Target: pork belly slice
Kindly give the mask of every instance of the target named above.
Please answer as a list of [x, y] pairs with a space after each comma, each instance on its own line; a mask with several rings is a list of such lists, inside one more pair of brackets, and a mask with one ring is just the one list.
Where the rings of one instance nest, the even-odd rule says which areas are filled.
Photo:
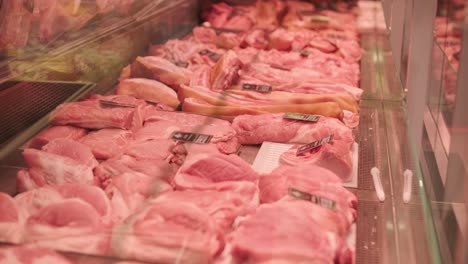
[[174, 182], [177, 189], [186, 190], [186, 189], [205, 190], [217, 190], [243, 188], [243, 185], [248, 185], [255, 184], [258, 179], [258, 174], [252, 169], [250, 165], [236, 155], [226, 155], [215, 153], [209, 153], [190, 156], [181, 167], [176, 174], [174, 178]]
[[44, 247], [67, 251], [82, 253], [104, 255], [108, 253], [111, 228], [102, 222], [100, 215], [93, 206], [79, 198], [70, 198], [59, 202], [50, 204], [40, 209], [29, 217], [26, 223], [24, 231], [24, 242]]
[[250, 115], [241, 115], [236, 117], [233, 121], [232, 126], [236, 132], [240, 143], [243, 144], [260, 144], [266, 141], [281, 143], [300, 143], [305, 144], [313, 142], [333, 134], [333, 139], [337, 141], [341, 141], [345, 142], [349, 152], [354, 141], [352, 130], [347, 127], [340, 121], [334, 118], [330, 118], [321, 116], [317, 122], [310, 122], [287, 119], [283, 118], [284, 113], [276, 114]]
[[[15, 202], [12, 197], [5, 193], [0, 193], [0, 242], [18, 243], [21, 241], [22, 237], [21, 219], [19, 211], [17, 206]], [[1, 255], [0, 258], [1, 261]]]
[[156, 199], [148, 204], [134, 215], [130, 217], [120, 225], [114, 228], [111, 246], [113, 255], [120, 257], [144, 261], [160, 263], [174, 263], [178, 261], [182, 263], [211, 263], [221, 248], [221, 243], [218, 239], [218, 235], [214, 221], [207, 212], [192, 203], [184, 202], [178, 202], [168, 199], [160, 200]]
[[120, 95], [129, 95], [134, 97], [152, 102], [160, 103], [166, 105], [175, 109], [180, 103], [174, 90], [159, 81], [141, 78], [132, 78], [121, 81], [118, 86], [116, 93]]
[[350, 147], [350, 144], [343, 140], [333, 140], [333, 141], [325, 144], [315, 149], [309, 151], [298, 156], [296, 151], [303, 145], [296, 145], [291, 148], [280, 156], [280, 164], [283, 164], [291, 166], [296, 166], [304, 164], [314, 164], [329, 170], [333, 172], [341, 178], [345, 182], [351, 180], [353, 167], [352, 155]]
[[[85, 128], [97, 129], [106, 128], [112, 128], [129, 129], [142, 127], [142, 108], [147, 105], [144, 101], [128, 96], [95, 96], [90, 99], [85, 101], [65, 103], [58, 106], [49, 116], [49, 123], [56, 125], [72, 125]], [[100, 102], [100, 100], [112, 101], [118, 103], [122, 103], [130, 105], [135, 105], [136, 107], [103, 106]]]
[[85, 136], [87, 133], [86, 129], [70, 126], [53, 126], [44, 130], [37, 135], [32, 139], [30, 141], [27, 145], [28, 148], [40, 149], [50, 141], [54, 139], [65, 138], [71, 139], [73, 140], [77, 140]]
[[108, 128], [110, 129], [103, 129], [91, 132], [87, 135], [79, 140], [80, 142], [89, 147], [94, 155], [96, 159], [108, 159], [122, 154], [125, 148], [129, 143], [132, 139], [132, 132], [127, 130]]
[[46, 248], [27, 245], [29, 246], [4, 246], [0, 247], [0, 263], [17, 264], [23, 264], [27, 263], [38, 264], [47, 264], [51, 263], [58, 264], [74, 264], [70, 260], [58, 253], [52, 250]]
[[131, 78], [144, 78], [156, 80], [161, 82], [177, 90], [177, 86], [184, 84], [188, 84], [191, 72], [187, 69], [177, 66], [170, 61], [160, 57], [154, 56], [148, 56], [144, 57], [137, 57], [135, 61], [131, 64]]
[[235, 261], [247, 263], [350, 263], [346, 261], [351, 261], [351, 253], [344, 243], [340, 236], [323, 228], [317, 221], [317, 217], [313, 209], [308, 202], [278, 202], [271, 204], [263, 205], [258, 208], [255, 214], [241, 221], [239, 226], [229, 237], [229, 242], [231, 246], [231, 253]]

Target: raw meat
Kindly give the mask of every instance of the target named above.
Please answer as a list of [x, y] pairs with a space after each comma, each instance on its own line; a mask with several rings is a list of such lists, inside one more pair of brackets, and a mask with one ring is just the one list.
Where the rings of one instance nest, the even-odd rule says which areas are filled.
[[229, 51], [222, 56], [220, 60], [216, 63], [211, 72], [211, 77], [210, 75], [212, 86], [211, 84], [212, 89], [217, 90], [223, 90], [228, 89], [238, 76], [238, 70], [242, 67], [242, 63], [237, 56], [235, 52]]
[[343, 229], [347, 230], [356, 217], [357, 199], [355, 195], [340, 185], [341, 179], [332, 172], [320, 167], [313, 165], [303, 165], [295, 167], [281, 166], [269, 174], [262, 175], [259, 182], [260, 196], [260, 201], [264, 203], [274, 202], [287, 197], [291, 188], [320, 197], [332, 200], [336, 203], [336, 212], [342, 215], [341, 224], [344, 228]]
[[358, 112], [359, 106], [355, 100], [350, 96], [346, 94], [308, 94], [292, 93], [279, 91], [275, 91], [267, 93], [261, 93], [254, 91], [231, 89], [224, 91], [220, 93], [201, 86], [193, 87], [182, 85], [179, 91], [179, 97], [184, 99], [191, 98], [202, 100], [214, 105], [225, 106], [232, 106], [247, 105], [250, 107], [261, 107], [279, 105], [295, 105], [334, 102], [338, 104], [341, 109], [353, 112]]
[[255, 209], [258, 205], [257, 188], [253, 184], [251, 189], [245, 189], [241, 192], [237, 191], [218, 191], [212, 190], [200, 191], [192, 190], [168, 192], [156, 198], [156, 201], [164, 201], [176, 203], [179, 202], [183, 202], [192, 203], [202, 209], [212, 218], [217, 229], [220, 235], [223, 235], [230, 230], [236, 217], [244, 215]]
[[254, 23], [250, 17], [241, 15], [237, 15], [234, 8], [230, 6], [225, 3], [221, 2], [211, 6], [211, 11], [204, 17], [213, 27], [229, 29], [245, 31], [249, 30], [253, 26], [253, 22]]
[[84, 144], [89, 147], [94, 155], [96, 159], [108, 159], [122, 154], [125, 147], [128, 145], [132, 138], [132, 132], [125, 130], [108, 128], [110, 129], [102, 129], [97, 131], [91, 132], [80, 140]]
[[28, 218], [24, 229], [25, 233], [24, 242], [55, 249], [82, 253], [103, 255], [107, 254], [109, 246], [110, 230], [102, 221], [100, 215], [92, 205], [77, 198], [72, 198], [47, 205], [39, 210]]
[[101, 104], [99, 100], [106, 100], [130, 104], [133, 103], [139, 103], [138, 101], [128, 102], [128, 100], [123, 101], [115, 100], [115, 97], [95, 97], [94, 99], [78, 102], [65, 103], [58, 106], [49, 116], [49, 123], [57, 125], [72, 125], [85, 128], [99, 129], [104, 128], [115, 128], [128, 129], [137, 128], [142, 125], [140, 118], [141, 118], [140, 107], [133, 108], [131, 107], [108, 107]]
[[[29, 168], [33, 171], [37, 172], [41, 182], [34, 181], [35, 177], [30, 177], [38, 186], [42, 186], [41, 181], [48, 185], [54, 185], [66, 183], [75, 183], [92, 185], [94, 183], [92, 169], [94, 168], [70, 158], [34, 149], [27, 149], [23, 151], [23, 156]], [[22, 178], [18, 178], [19, 181]]]
[[46, 145], [42, 147], [42, 150], [48, 153], [54, 154], [69, 158], [74, 160], [84, 165], [89, 167], [94, 168], [98, 163], [94, 156], [89, 147], [79, 142], [65, 138], [60, 139], [55, 139], [51, 141]]
[[16, 177], [17, 190], [19, 193], [45, 186], [46, 182], [42, 174], [34, 169], [30, 169], [28, 170], [19, 170]]
[[145, 78], [157, 80], [177, 90], [178, 85], [187, 84], [189, 83], [190, 70], [185, 69], [177, 66], [171, 62], [163, 58], [154, 56], [149, 56], [145, 57], [137, 57], [135, 61], [131, 64], [131, 78]]
[[344, 182], [351, 180], [353, 166], [351, 149], [349, 143], [343, 140], [333, 140], [333, 141], [325, 144], [315, 149], [309, 151], [300, 155], [296, 155], [297, 151], [302, 145], [296, 145], [292, 147], [286, 152], [281, 155], [279, 163], [294, 166], [305, 164], [314, 164], [329, 170], [333, 172], [341, 178]]
[[4, 49], [9, 47], [16, 48], [21, 48], [26, 46], [29, 38], [29, 34], [32, 24], [33, 17], [23, 6], [23, 2], [19, 1], [7, 1], [9, 2], [4, 2], [1, 11], [0, 16], [2, 19], [0, 26], [0, 32], [3, 32], [0, 35], [0, 49], [4, 50]]
[[118, 86], [116, 93], [122, 95], [129, 95], [134, 96], [137, 98], [147, 100], [147, 101], [160, 103], [174, 108], [175, 110], [180, 103], [177, 98], [177, 94], [169, 87], [160, 82], [153, 80], [141, 78], [133, 78], [121, 81]]
[[135, 158], [138, 160], [164, 160], [169, 162], [172, 157], [172, 150], [175, 146], [176, 143], [172, 140], [168, 139], [159, 139], [155, 140], [138, 142], [135, 142], [128, 145], [126, 149], [125, 154]]
[[240, 145], [237, 140], [236, 133], [229, 122], [212, 117], [183, 113], [159, 111], [147, 116], [145, 120], [145, 126], [135, 134], [135, 139], [139, 141], [143, 140], [160, 139], [167, 139], [175, 131], [189, 132], [205, 134], [214, 136], [209, 143], [215, 144], [219, 151], [226, 154], [236, 153]]
[[53, 126], [44, 130], [37, 135], [26, 145], [30, 148], [40, 149], [50, 141], [54, 139], [65, 138], [76, 140], [81, 138], [86, 135], [87, 131], [85, 129], [71, 126]]
[[283, 118], [284, 114], [280, 114], [247, 115], [242, 115], [235, 118], [232, 124], [232, 126], [236, 131], [240, 144], [260, 144], [266, 141], [282, 143], [310, 143], [333, 134], [334, 140], [342, 140], [347, 143], [350, 151], [351, 145], [354, 141], [353, 135], [351, 130], [338, 120], [321, 116], [317, 122], [310, 122], [287, 119]]
[[255, 214], [242, 221], [237, 229], [230, 235], [231, 253], [236, 261], [246, 263], [350, 263], [351, 259], [351, 254], [345, 247], [343, 240], [337, 235], [331, 232], [326, 231], [317, 223], [316, 218], [308, 203], [291, 203], [280, 202], [272, 204], [263, 205], [258, 208]]
[[162, 160], [138, 160], [132, 157], [124, 155], [117, 159], [110, 159], [102, 163], [95, 168], [94, 173], [97, 180], [102, 188], [106, 189], [112, 181], [113, 178], [118, 176], [124, 173], [130, 173], [137, 172], [148, 176], [154, 179], [161, 179], [170, 182], [174, 175], [176, 170], [174, 166]]
[[221, 247], [213, 220], [204, 210], [190, 203], [182, 202], [174, 202], [170, 200], [161, 201], [155, 200], [143, 208], [114, 229], [111, 248], [114, 255], [121, 257], [151, 262], [164, 263], [211, 263]]
[[156, 196], [164, 192], [171, 191], [172, 187], [167, 183], [161, 179], [155, 178], [136, 172], [125, 172], [123, 173], [112, 177], [110, 184], [105, 189], [110, 198], [113, 211], [112, 217], [115, 222], [119, 222], [135, 212], [149, 196]]
[[212, 153], [206, 154], [195, 155], [186, 160], [175, 176], [174, 181], [177, 189], [214, 190], [219, 190], [235, 188], [244, 188], [241, 186], [253, 184], [258, 180], [258, 174], [254, 171], [250, 165], [236, 155], [227, 155]]
[[[18, 209], [13, 199], [9, 195], [4, 193], [0, 193], [0, 242], [19, 243], [22, 236], [22, 231], [20, 227], [20, 221], [21, 219], [19, 214]], [[0, 258], [0, 264], [1, 262], [1, 256]]]
[[5, 264], [63, 264], [72, 264], [72, 262], [63, 256], [50, 249], [32, 246], [2, 246], [0, 249], [0, 263]]
[[307, 104], [286, 104], [264, 105], [257, 106], [243, 105], [237, 105], [222, 106], [210, 104], [200, 99], [190, 98], [185, 98], [182, 110], [188, 112], [204, 115], [208, 115], [217, 116], [224, 119], [231, 120], [239, 115], [249, 114], [253, 115], [269, 113], [296, 112], [300, 113], [321, 115], [341, 119], [343, 115], [341, 108], [336, 102], [327, 102]]

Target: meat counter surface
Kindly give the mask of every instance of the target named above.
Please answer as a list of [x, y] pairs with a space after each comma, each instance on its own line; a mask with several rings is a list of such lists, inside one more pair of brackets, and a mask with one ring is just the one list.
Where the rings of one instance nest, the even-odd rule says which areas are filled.
[[[351, 148], [355, 140], [351, 130], [359, 125], [359, 101], [363, 91], [358, 87], [360, 73], [359, 62], [361, 55], [355, 14], [323, 10], [308, 2], [278, 1], [258, 1], [252, 6], [230, 6], [224, 3], [214, 4], [204, 16], [206, 22], [195, 28], [190, 36], [150, 47], [149, 56], [139, 57], [122, 71], [115, 95], [95, 95], [83, 101], [61, 104], [49, 117], [50, 126], [28, 142], [22, 154], [27, 167], [17, 173], [18, 194], [13, 197], [0, 192], [0, 239], [4, 242], [25, 244], [29, 246], [0, 250], [0, 259], [20, 255], [40, 247], [64, 251], [159, 263], [258, 263], [275, 262], [354, 263], [353, 249], [345, 241], [352, 225], [356, 221], [357, 197], [341, 185], [346, 181], [352, 166]], [[267, 141], [297, 144], [288, 151], [288, 159], [268, 174], [259, 174], [238, 155], [242, 145], [257, 145]], [[61, 258], [51, 252], [43, 254], [51, 258]]]

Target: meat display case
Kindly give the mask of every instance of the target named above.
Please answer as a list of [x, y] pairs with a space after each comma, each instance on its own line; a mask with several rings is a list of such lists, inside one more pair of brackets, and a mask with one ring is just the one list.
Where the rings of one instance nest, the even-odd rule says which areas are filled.
[[[353, 132], [359, 147], [358, 153], [357, 188], [349, 188], [358, 198], [356, 224], [355, 263], [466, 263], [466, 186], [468, 147], [466, 107], [466, 77], [458, 73], [467, 68], [468, 57], [466, 53], [468, 42], [463, 40], [468, 26], [460, 14], [464, 7], [462, 1], [386, 0], [381, 3], [376, 1], [360, 1], [357, 5], [368, 12], [359, 33], [360, 44], [363, 52], [360, 62], [360, 86], [364, 91], [360, 102], [359, 125]], [[18, 93], [32, 101], [24, 108], [39, 114], [26, 122], [22, 118], [21, 108], [12, 108], [12, 119], [4, 119], [18, 126], [14, 136], [3, 136], [8, 124], [2, 124], [0, 151], [0, 191], [15, 195], [17, 191], [16, 174], [26, 166], [21, 154], [27, 142], [47, 126], [47, 113], [61, 103], [80, 100], [92, 94], [113, 94], [122, 69], [140, 56], [146, 55], [150, 45], [165, 43], [169, 39], [184, 38], [202, 21], [201, 16], [215, 1], [178, 0], [174, 1], [156, 1], [134, 1], [130, 9], [123, 13], [116, 10], [94, 16], [83, 25], [68, 28], [38, 44], [31, 33], [32, 39], [18, 47], [4, 48], [0, 69], [1, 83], [0, 96], [7, 105], [9, 101], [1, 92], [25, 89], [30, 93]], [[116, 263], [119, 259], [106, 256], [96, 256], [67, 252], [60, 252], [75, 263]], [[240, 157], [252, 164], [260, 150], [259, 146], [244, 145], [240, 150]], [[385, 200], [379, 200], [371, 173], [373, 166], [379, 169]], [[83, 1], [82, 13], [91, 12], [95, 1]], [[234, 1], [224, 1], [231, 5], [250, 4], [256, 1]], [[411, 182], [404, 176], [407, 169], [414, 175]], [[404, 189], [411, 192], [409, 203], [403, 196]], [[3, 5], [1, 11], [5, 14], [7, 5]], [[6, 26], [4, 21], [0, 26], [0, 32]], [[14, 98], [24, 104], [25, 98]], [[43, 101], [33, 100], [40, 97]]]

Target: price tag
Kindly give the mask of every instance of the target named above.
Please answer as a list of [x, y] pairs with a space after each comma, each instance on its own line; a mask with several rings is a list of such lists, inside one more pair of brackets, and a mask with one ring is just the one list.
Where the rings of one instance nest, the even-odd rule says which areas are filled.
[[205, 49], [199, 52], [200, 55], [209, 57], [213, 62], [217, 62], [221, 57], [221, 55], [213, 52], [209, 50]]
[[208, 144], [214, 136], [210, 135], [201, 134], [185, 132], [176, 131], [172, 133], [171, 138], [172, 139], [177, 141], [181, 141], [190, 143], [203, 144]]
[[269, 65], [273, 68], [282, 70], [287, 71], [291, 71], [291, 69], [289, 67], [273, 63]]
[[288, 192], [289, 195], [295, 198], [307, 201], [309, 201], [315, 204], [322, 206], [322, 207], [336, 211], [336, 201], [326, 198], [307, 193], [293, 188], [290, 188]]
[[268, 85], [264, 85], [250, 84], [245, 83], [242, 87], [245, 90], [251, 90], [263, 93], [267, 93], [272, 91], [272, 86]]
[[316, 115], [312, 115], [296, 113], [292, 113], [288, 112], [289, 113], [285, 113], [283, 117], [284, 119], [288, 119], [304, 121], [313, 122], [317, 122], [320, 118], [320, 116]]
[[189, 65], [189, 63], [181, 61], [173, 61], [174, 64], [179, 67], [187, 68]]
[[329, 17], [325, 16], [315, 15], [316, 16], [311, 16], [310, 19], [311, 22], [324, 23], [328, 23], [329, 21]]
[[333, 135], [329, 135], [329, 136], [313, 142], [309, 144], [304, 145], [297, 149], [296, 156], [298, 156], [302, 154], [310, 151], [321, 146], [322, 145], [331, 142], [333, 139]]
[[301, 56], [306, 57], [307, 57], [313, 53], [312, 51], [301, 49], [296, 49], [295, 51], [301, 54]]
[[330, 38], [342, 40], [348, 40], [348, 38], [344, 35], [334, 34], [330, 33], [326, 35], [329, 39]]

